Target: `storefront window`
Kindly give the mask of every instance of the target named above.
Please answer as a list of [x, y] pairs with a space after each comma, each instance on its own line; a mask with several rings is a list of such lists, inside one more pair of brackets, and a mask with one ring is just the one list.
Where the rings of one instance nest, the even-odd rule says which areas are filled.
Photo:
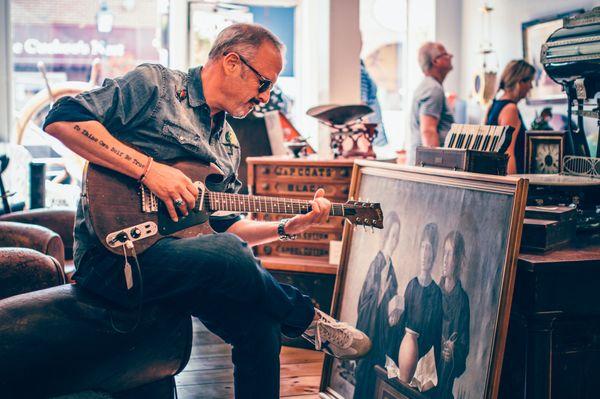
[[[168, 58], [166, 44], [160, 39], [166, 36], [162, 34], [168, 11], [168, 0], [83, 0], [76, 2], [61, 0], [53, 2], [34, 2], [26, 0], [11, 0], [11, 10], [14, 93], [14, 104], [18, 118], [22, 116], [22, 111], [31, 105], [31, 100], [38, 92], [50, 89], [50, 97], [58, 95], [63, 87], [68, 86], [70, 82], [87, 82], [93, 77], [91, 84], [99, 84], [104, 78], [122, 75], [142, 62], [157, 62], [165, 64]], [[32, 144], [33, 136], [28, 132], [19, 139], [22, 143]]]
[[[41, 127], [45, 116], [52, 103], [64, 95], [73, 95], [98, 85], [106, 78], [121, 76], [143, 62], [168, 64], [168, 48], [167, 37], [169, 0], [82, 0], [75, 2], [64, 0], [45, 2], [22, 0], [10, 0], [11, 13], [14, 107], [16, 126], [12, 141], [25, 146], [34, 158], [45, 158], [48, 162], [48, 178], [53, 179], [61, 174], [76, 182], [81, 176], [77, 167], [69, 171], [69, 165], [83, 165], [81, 161], [60, 143], [42, 132]], [[67, 170], [60, 171], [61, 163]]]
[[403, 0], [360, 0], [360, 28], [362, 36], [361, 58], [367, 71], [377, 88], [377, 97], [381, 110], [381, 117], [387, 141], [386, 148], [390, 154], [382, 154], [382, 156], [393, 155], [393, 149], [403, 148], [403, 137], [402, 133], [405, 129], [405, 119], [408, 112], [404, 109], [406, 90], [406, 49], [407, 27], [407, 2]]

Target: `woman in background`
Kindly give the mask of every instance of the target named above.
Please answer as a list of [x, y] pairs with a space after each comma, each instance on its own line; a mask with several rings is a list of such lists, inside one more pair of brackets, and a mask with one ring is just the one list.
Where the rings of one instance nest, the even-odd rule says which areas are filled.
[[525, 131], [526, 129], [519, 111], [517, 107], [517, 103], [527, 96], [532, 87], [532, 81], [535, 74], [535, 68], [530, 64], [523, 60], [513, 60], [508, 63], [502, 72], [499, 89], [502, 94], [499, 99], [495, 99], [487, 112], [486, 125], [507, 125], [512, 126], [514, 130], [511, 142], [506, 152], [509, 156], [507, 174], [524, 173]]

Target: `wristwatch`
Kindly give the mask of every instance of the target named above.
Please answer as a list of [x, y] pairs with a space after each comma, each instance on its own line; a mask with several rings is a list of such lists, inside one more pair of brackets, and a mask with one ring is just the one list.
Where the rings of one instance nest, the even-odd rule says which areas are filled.
[[291, 219], [286, 218], [282, 219], [281, 219], [279, 223], [277, 228], [277, 232], [279, 236], [279, 240], [282, 241], [287, 241], [294, 240], [298, 237], [297, 236], [296, 234], [287, 234], [285, 231], [285, 227], [286, 223]]

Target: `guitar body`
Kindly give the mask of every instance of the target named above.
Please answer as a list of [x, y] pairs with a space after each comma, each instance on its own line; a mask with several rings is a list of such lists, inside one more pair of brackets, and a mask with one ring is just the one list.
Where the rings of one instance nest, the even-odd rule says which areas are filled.
[[[185, 238], [213, 232], [208, 222], [210, 213], [203, 209], [190, 211], [187, 217], [180, 215], [178, 223], [173, 222], [169, 216], [165, 206], [160, 200], [156, 201], [157, 210], [150, 212], [144, 212], [142, 208], [142, 191], [141, 184], [134, 179], [120, 173], [104, 167], [88, 163], [84, 171], [83, 187], [84, 197], [84, 212], [86, 220], [91, 226], [101, 243], [110, 251], [116, 254], [123, 254], [122, 242], [116, 242], [110, 245], [107, 237], [116, 232], [124, 232], [134, 237], [137, 233], [132, 230], [137, 226], [139, 233], [149, 235], [145, 238], [133, 241], [137, 252], [141, 253], [163, 237], [170, 236]], [[217, 182], [222, 180], [223, 176], [216, 166], [188, 160], [179, 160], [169, 164], [180, 170], [195, 182], [213, 181]]]
[[[171, 236], [185, 238], [214, 232], [208, 223], [210, 214], [217, 211], [269, 213], [274, 214], [305, 214], [311, 211], [311, 201], [278, 197], [266, 197], [217, 192], [212, 192], [205, 186], [224, 181], [224, 176], [215, 165], [202, 163], [196, 160], [174, 160], [169, 165], [180, 170], [193, 181], [198, 188], [199, 193], [194, 209], [189, 210], [188, 216], [179, 215], [178, 222], [173, 222], [161, 200], [146, 187], [132, 178], [107, 168], [88, 163], [84, 169], [83, 190], [83, 209], [86, 222], [103, 245], [111, 252], [122, 255], [124, 246], [133, 244], [137, 253], [143, 252], [163, 237]], [[355, 225], [383, 229], [383, 215], [380, 204], [352, 200], [345, 203], [332, 203], [329, 216], [342, 216]]]

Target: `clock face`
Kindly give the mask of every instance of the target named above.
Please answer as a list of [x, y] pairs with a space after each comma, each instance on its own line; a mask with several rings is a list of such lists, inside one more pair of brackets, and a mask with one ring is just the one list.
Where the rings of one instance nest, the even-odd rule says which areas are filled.
[[543, 174], [557, 174], [560, 172], [559, 143], [540, 143], [534, 148], [532, 173]]

